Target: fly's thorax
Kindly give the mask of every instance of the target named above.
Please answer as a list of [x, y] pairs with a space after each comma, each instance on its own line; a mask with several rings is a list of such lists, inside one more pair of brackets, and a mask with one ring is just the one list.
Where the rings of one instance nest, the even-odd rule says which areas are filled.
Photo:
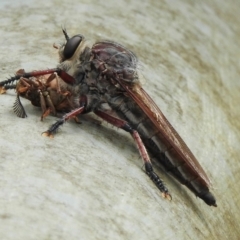
[[105, 101], [103, 97], [103, 96], [95, 86], [91, 86], [87, 85], [85, 82], [81, 84], [79, 96], [81, 96], [80, 100], [81, 99], [83, 99], [85, 108], [85, 112], [90, 112], [95, 110], [93, 109], [97, 109], [99, 105], [101, 105], [102, 102], [106, 102]]
[[91, 48], [92, 44], [90, 41], [83, 39], [79, 45], [76, 49], [74, 53], [70, 58], [66, 59], [64, 56], [65, 43], [59, 49], [60, 62], [58, 66], [61, 69], [66, 72], [70, 75], [76, 78], [79, 72], [80, 71], [85, 71], [85, 69], [83, 69], [87, 61], [88, 62], [89, 61], [91, 54]]

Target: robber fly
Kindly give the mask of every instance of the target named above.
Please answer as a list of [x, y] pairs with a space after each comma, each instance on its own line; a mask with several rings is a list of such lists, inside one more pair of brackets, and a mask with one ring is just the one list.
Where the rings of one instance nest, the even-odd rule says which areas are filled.
[[[84, 36], [79, 34], [72, 37], [69, 37], [65, 29], [62, 30], [66, 40], [64, 44], [60, 45], [53, 44], [58, 50], [60, 61], [56, 68], [17, 74], [13, 77], [0, 83], [0, 88], [11, 88], [11, 83], [20, 79], [24, 79], [24, 83], [31, 85], [31, 81], [25, 79], [37, 78], [41, 76], [54, 74], [69, 86], [68, 95], [74, 93], [74, 98], [69, 102], [73, 103], [67, 108], [69, 112], [50, 127], [43, 135], [51, 137], [62, 124], [67, 120], [81, 114], [93, 112], [98, 116], [109, 123], [130, 133], [134, 139], [144, 163], [146, 173], [162, 193], [163, 197], [171, 200], [171, 196], [167, 188], [161, 179], [154, 171], [148, 152], [149, 151], [153, 157], [157, 159], [162, 166], [182, 184], [191, 190], [195, 195], [203, 200], [207, 204], [211, 206], [217, 206], [215, 198], [209, 190], [210, 185], [210, 181], [203, 169], [187, 146], [165, 117], [161, 111], [151, 98], [142, 87], [140, 83], [140, 74], [138, 70], [138, 60], [134, 53], [118, 43], [110, 41], [99, 41], [92, 44], [90, 41], [86, 40]], [[108, 113], [102, 109], [102, 104], [108, 104], [113, 114]], [[50, 86], [49, 91], [56, 87]], [[51, 82], [51, 76], [50, 79], [44, 82]], [[52, 105], [57, 105], [55, 100]], [[41, 102], [41, 98], [36, 102]]]

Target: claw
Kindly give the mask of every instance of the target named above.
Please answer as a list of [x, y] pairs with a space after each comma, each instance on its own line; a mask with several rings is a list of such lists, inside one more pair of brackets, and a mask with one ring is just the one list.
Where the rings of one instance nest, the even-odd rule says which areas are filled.
[[42, 115], [41, 117], [41, 121], [43, 121], [43, 119], [47, 117], [50, 113], [51, 112], [49, 107]]
[[3, 87], [5, 86], [0, 86], [0, 94], [2, 94], [6, 93], [7, 90]]
[[82, 123], [76, 115], [74, 118], [74, 119], [77, 124], [82, 124]]
[[53, 134], [49, 131], [46, 131], [41, 134], [41, 135], [46, 137], [53, 138], [54, 138]]
[[172, 200], [172, 196], [168, 193], [167, 192], [163, 192], [162, 195], [162, 197], [168, 199], [170, 202]]

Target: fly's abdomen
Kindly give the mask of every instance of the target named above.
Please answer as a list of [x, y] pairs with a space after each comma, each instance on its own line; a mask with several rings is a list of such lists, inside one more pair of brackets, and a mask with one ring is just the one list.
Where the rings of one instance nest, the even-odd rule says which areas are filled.
[[127, 121], [134, 129], [138, 131], [146, 147], [151, 155], [153, 159], [155, 159], [162, 165], [164, 169], [174, 177], [182, 184], [186, 186], [194, 193], [199, 197], [203, 199], [207, 204], [212, 205], [212, 201], [216, 201], [210, 192], [207, 185], [198, 173], [199, 172], [195, 171], [169, 142], [166, 137], [163, 136], [159, 130], [137, 104], [124, 96], [118, 96], [111, 99], [109, 103], [111, 106], [121, 118]]

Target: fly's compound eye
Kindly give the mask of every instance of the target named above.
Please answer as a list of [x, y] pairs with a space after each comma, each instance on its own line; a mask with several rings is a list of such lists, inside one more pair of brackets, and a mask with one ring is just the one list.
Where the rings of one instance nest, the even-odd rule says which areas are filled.
[[77, 48], [81, 42], [83, 38], [83, 36], [81, 35], [76, 35], [72, 37], [73, 38], [68, 39], [66, 44], [64, 48], [63, 55], [65, 59], [67, 59], [71, 58], [74, 54]]

